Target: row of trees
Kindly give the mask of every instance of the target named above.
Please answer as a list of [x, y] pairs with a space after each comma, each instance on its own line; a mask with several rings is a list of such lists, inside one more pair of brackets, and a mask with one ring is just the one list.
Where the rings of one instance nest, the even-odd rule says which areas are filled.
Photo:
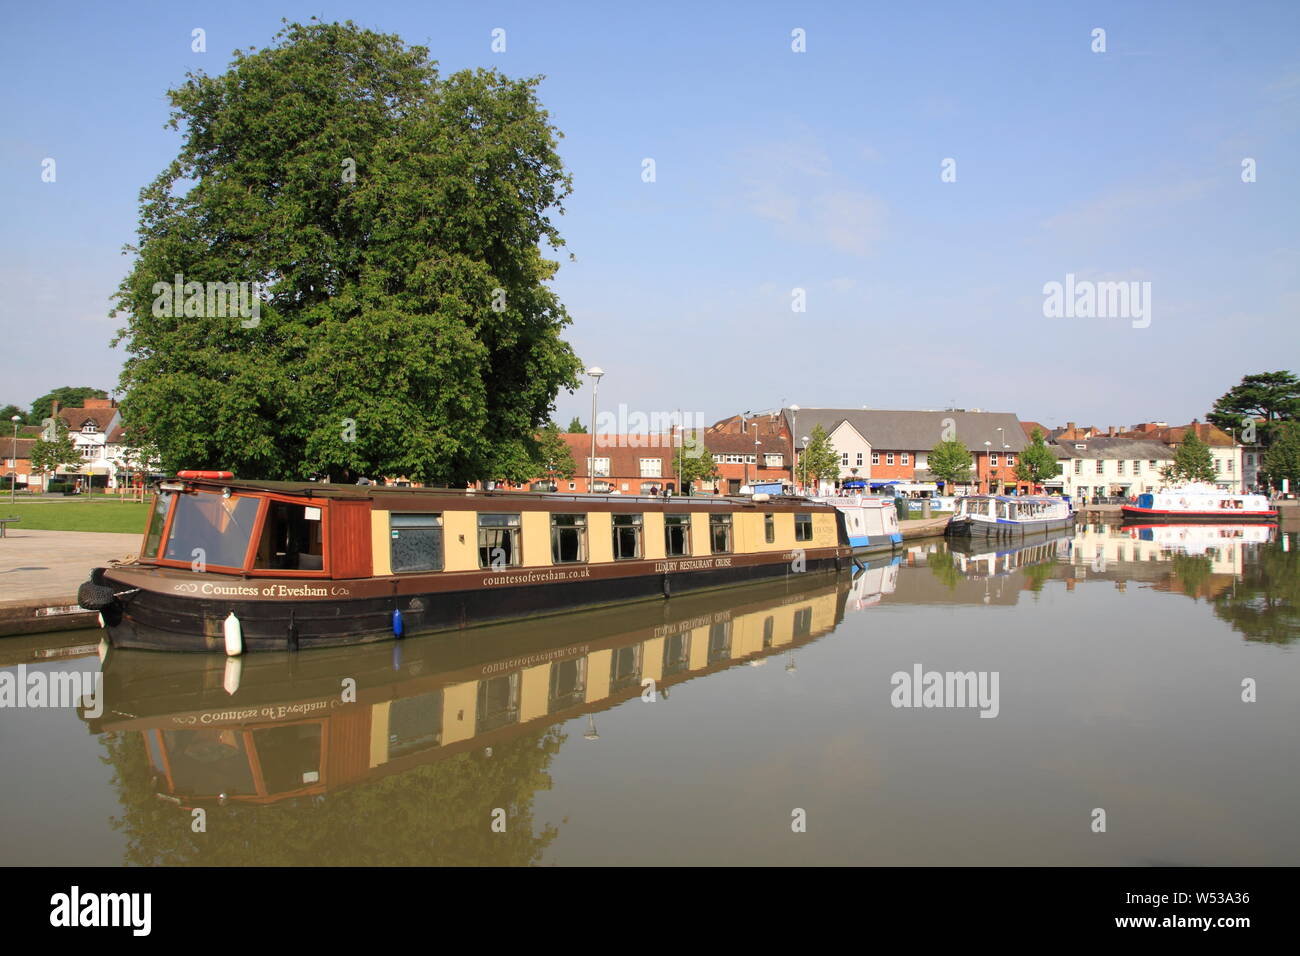
[[87, 398], [107, 399], [108, 395], [106, 391], [92, 387], [82, 387], [64, 386], [53, 390], [34, 400], [28, 410], [12, 404], [0, 408], [0, 422], [11, 422], [16, 415], [19, 419], [19, 425], [40, 425], [51, 415], [54, 402], [58, 402], [61, 408], [82, 406]]

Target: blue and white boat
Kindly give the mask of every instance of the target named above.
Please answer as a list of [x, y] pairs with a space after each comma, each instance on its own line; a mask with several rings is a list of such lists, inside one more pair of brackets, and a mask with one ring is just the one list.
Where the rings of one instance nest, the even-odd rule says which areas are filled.
[[1076, 519], [1069, 500], [1055, 496], [1008, 496], [972, 495], [957, 499], [953, 516], [949, 521], [944, 533], [953, 537], [1016, 538], [1071, 527]]
[[902, 537], [893, 498], [853, 494], [814, 497], [810, 500], [833, 505], [840, 511], [844, 518], [851, 550], [855, 554], [865, 554], [892, 550], [902, 546]]

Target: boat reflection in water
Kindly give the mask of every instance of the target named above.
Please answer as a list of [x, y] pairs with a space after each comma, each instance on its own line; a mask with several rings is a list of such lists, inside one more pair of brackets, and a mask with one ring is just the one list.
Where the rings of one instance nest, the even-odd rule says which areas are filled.
[[852, 582], [847, 572], [671, 600], [657, 623], [647, 625], [643, 608], [631, 619], [625, 609], [610, 609], [478, 630], [470, 635], [433, 635], [393, 644], [317, 650], [299, 654], [272, 652], [243, 659], [113, 649], [104, 662], [103, 716], [86, 719], [92, 732], [139, 731], [159, 796], [188, 808], [216, 804], [268, 804], [320, 795], [466, 752], [494, 747], [521, 735], [542, 733], [557, 723], [601, 711], [638, 696], [663, 695], [680, 682], [800, 647], [830, 632], [842, 618]]

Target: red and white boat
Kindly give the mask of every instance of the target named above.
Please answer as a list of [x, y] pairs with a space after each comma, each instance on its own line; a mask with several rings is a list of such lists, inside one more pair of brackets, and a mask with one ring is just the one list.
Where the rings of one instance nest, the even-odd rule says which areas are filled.
[[1136, 503], [1123, 506], [1122, 510], [1125, 520], [1141, 520], [1146, 522], [1231, 521], [1275, 521], [1279, 512], [1270, 507], [1266, 496], [1253, 494], [1239, 494], [1218, 490], [1207, 484], [1189, 484], [1138, 496]]

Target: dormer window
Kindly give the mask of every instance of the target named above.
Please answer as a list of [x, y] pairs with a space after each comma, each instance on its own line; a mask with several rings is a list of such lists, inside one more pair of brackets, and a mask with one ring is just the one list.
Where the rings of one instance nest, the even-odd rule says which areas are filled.
[[84, 434], [92, 434], [98, 432], [97, 423], [93, 420], [86, 420], [81, 427], [81, 432]]
[[1076, 443], [1074, 446], [1076, 450], [1086, 450], [1086, 445], [1084, 444]]

